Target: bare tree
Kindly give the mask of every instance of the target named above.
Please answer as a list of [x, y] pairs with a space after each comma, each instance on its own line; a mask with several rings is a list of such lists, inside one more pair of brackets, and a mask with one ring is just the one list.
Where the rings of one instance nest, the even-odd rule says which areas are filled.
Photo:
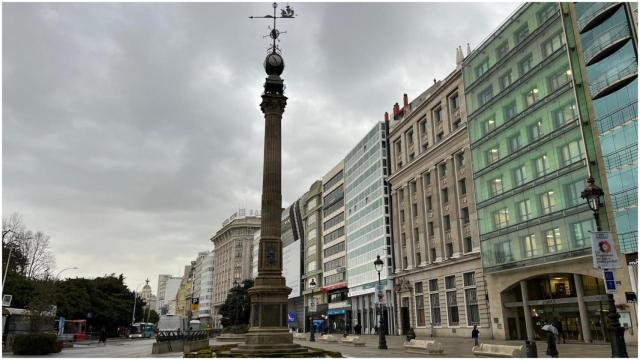
[[50, 237], [40, 231], [34, 233], [30, 230], [27, 230], [22, 220], [22, 216], [18, 213], [14, 213], [8, 217], [3, 217], [3, 226], [2, 230], [3, 242], [3, 246], [10, 246], [14, 248], [21, 258], [18, 270], [21, 274], [29, 278], [41, 277], [54, 266], [55, 262], [54, 258], [49, 246]]

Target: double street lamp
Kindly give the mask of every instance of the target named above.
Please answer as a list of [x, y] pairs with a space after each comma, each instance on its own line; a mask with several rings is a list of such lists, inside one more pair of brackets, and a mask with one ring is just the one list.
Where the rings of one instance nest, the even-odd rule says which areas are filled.
[[312, 278], [309, 283], [309, 287], [311, 290], [311, 300], [309, 304], [309, 307], [311, 311], [311, 328], [309, 341], [311, 342], [315, 342], [315, 335], [314, 314], [315, 310], [311, 305], [313, 304], [315, 307], [314, 290], [316, 286], [315, 278]]
[[[620, 316], [617, 312], [613, 294], [607, 294], [609, 306], [608, 312], [609, 324], [609, 331], [612, 353], [612, 357], [617, 358], [628, 358], [624, 336], [625, 329], [620, 325], [619, 320]], [[594, 215], [597, 231], [602, 231], [599, 215], [599, 210], [602, 206], [601, 199], [604, 195], [603, 190], [595, 184], [595, 179], [591, 176], [587, 180], [587, 185], [585, 189], [581, 194], [581, 197], [586, 200]]]
[[[382, 303], [380, 301], [379, 305], [380, 309], [380, 321], [379, 338], [379, 342], [378, 349], [387, 349], [386, 339], [385, 335], [386, 331], [386, 324], [384, 316], [384, 308]], [[374, 266], [378, 274], [378, 286], [381, 287], [381, 281], [380, 274], [383, 268], [384, 264], [383, 260], [380, 259], [380, 255], [377, 255], [377, 259], [374, 262]], [[384, 291], [386, 290], [381, 290]]]

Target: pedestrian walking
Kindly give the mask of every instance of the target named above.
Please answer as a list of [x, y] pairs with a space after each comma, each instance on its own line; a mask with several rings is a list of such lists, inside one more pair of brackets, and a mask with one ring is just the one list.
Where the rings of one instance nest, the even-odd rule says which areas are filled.
[[106, 347], [106, 337], [107, 339], [106, 330], [104, 326], [103, 325], [100, 332], [99, 343], [102, 342]]
[[553, 358], [559, 358], [559, 353], [556, 344], [556, 338], [558, 331], [556, 327], [550, 324], [546, 324], [542, 329], [547, 332], [547, 348], [546, 355], [547, 355]]
[[558, 338], [561, 339], [563, 344], [566, 344], [566, 339], [565, 334], [563, 331], [563, 329], [561, 321], [558, 320], [558, 318], [554, 318], [553, 322], [552, 320], [552, 325], [557, 328], [558, 334]]
[[478, 346], [480, 345], [479, 338], [479, 330], [477, 329], [477, 325], [474, 325], [471, 335], [474, 341], [474, 346]]

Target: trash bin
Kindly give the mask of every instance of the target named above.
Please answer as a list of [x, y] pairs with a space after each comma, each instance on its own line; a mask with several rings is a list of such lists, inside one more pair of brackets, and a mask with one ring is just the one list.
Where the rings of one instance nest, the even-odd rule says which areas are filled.
[[526, 357], [529, 358], [537, 358], [537, 346], [535, 341], [526, 341], [525, 344]]

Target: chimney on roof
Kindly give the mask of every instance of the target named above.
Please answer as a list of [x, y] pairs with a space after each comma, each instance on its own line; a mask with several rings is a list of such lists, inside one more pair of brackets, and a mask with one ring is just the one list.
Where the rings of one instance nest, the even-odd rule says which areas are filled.
[[393, 108], [393, 113], [394, 117], [398, 116], [400, 112], [399, 104], [397, 103], [396, 102]]
[[435, 77], [433, 80], [434, 85], [435, 85], [437, 81]]
[[389, 114], [390, 113], [386, 112], [384, 114], [384, 121], [387, 122], [389, 121]]
[[471, 52], [471, 49], [469, 43], [467, 43], [467, 55], [468, 57]]
[[407, 108], [409, 104], [408, 97], [409, 96], [405, 93], [403, 96], [403, 99], [404, 107]]

